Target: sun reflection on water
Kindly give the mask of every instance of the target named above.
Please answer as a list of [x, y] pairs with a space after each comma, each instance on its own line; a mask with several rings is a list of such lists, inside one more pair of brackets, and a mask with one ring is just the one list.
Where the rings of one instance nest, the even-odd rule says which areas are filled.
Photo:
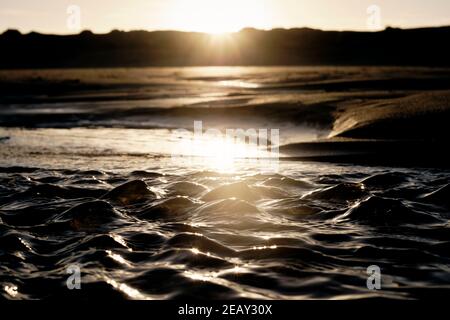
[[264, 141], [264, 145], [260, 145], [261, 141], [257, 136], [247, 136], [245, 141], [239, 138], [216, 134], [204, 134], [200, 137], [193, 135], [181, 136], [175, 146], [172, 158], [178, 161], [182, 158], [190, 162], [191, 166], [198, 166], [218, 172], [223, 173], [232, 173], [236, 172], [238, 168], [245, 164], [246, 166], [254, 167], [263, 165], [267, 167], [273, 166], [273, 164], [277, 164], [278, 155], [265, 145], [268, 142]]
[[248, 89], [255, 89], [260, 87], [260, 85], [255, 83], [238, 80], [223, 80], [225, 81], [220, 81], [219, 84], [220, 86], [229, 87], [241, 88]]
[[129, 267], [133, 266], [119, 254], [114, 253], [110, 250], [106, 250], [107, 255], [112, 259], [119, 263], [124, 265], [128, 267]]
[[131, 287], [123, 283], [120, 283], [113, 279], [107, 278], [105, 281], [116, 289], [122, 292], [131, 298], [137, 300], [153, 300], [152, 298], [143, 294], [138, 290]]

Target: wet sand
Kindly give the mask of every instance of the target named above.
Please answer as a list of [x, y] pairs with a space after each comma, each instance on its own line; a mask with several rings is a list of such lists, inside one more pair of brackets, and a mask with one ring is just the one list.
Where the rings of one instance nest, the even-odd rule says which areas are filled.
[[0, 72], [1, 95], [0, 125], [4, 127], [41, 128], [107, 127], [112, 128], [163, 129], [192, 128], [194, 120], [202, 119], [207, 127], [224, 128], [279, 128], [283, 131], [281, 147], [285, 157], [321, 161], [343, 161], [380, 164], [442, 166], [449, 162], [443, 147], [447, 142], [447, 124], [450, 119], [450, 70], [433, 68], [358, 67], [276, 68], [237, 68], [183, 68], [48, 70], [34, 71]]
[[[0, 72], [0, 213], [0, 299], [95, 300], [150, 299], [437, 299], [449, 293], [449, 207], [450, 173], [448, 169], [446, 123], [448, 119], [449, 70], [418, 68], [329, 68], [201, 68], [66, 70]], [[205, 145], [205, 155], [178, 158], [180, 148], [172, 133], [177, 127], [192, 130], [193, 120], [203, 120], [205, 128], [279, 128], [280, 160], [275, 170], [268, 157], [256, 162], [227, 154], [217, 140]], [[367, 288], [367, 267], [378, 265], [382, 272], [382, 290], [374, 291]], [[67, 268], [78, 265], [82, 272], [82, 290], [67, 290]]]

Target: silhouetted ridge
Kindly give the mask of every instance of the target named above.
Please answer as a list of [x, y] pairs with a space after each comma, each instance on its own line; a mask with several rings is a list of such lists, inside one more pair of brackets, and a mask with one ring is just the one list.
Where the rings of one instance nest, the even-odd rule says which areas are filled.
[[207, 34], [172, 31], [136, 31], [126, 32], [115, 30], [107, 34], [95, 34], [89, 31], [84, 31], [76, 35], [47, 35], [36, 33], [22, 34], [15, 30], [9, 30], [0, 35], [0, 68], [84, 67], [128, 67], [153, 66], [233, 65], [415, 65], [448, 66], [450, 53], [446, 39], [450, 38], [450, 27], [401, 30], [393, 28], [378, 32], [352, 32], [324, 31], [305, 28], [297, 29], [277, 29], [266, 31], [248, 28], [219, 40]]

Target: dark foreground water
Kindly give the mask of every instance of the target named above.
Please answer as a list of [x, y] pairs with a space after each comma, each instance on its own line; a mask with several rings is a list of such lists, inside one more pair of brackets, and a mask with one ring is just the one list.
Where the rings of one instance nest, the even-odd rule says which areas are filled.
[[[0, 228], [0, 280], [3, 298], [60, 298], [73, 297], [91, 299], [130, 298], [139, 299], [191, 298], [208, 299], [255, 298], [269, 299], [346, 298], [382, 297], [400, 299], [441, 297], [449, 291], [450, 229], [449, 221], [450, 174], [436, 171], [371, 169], [340, 166], [285, 163], [285, 174], [223, 174], [207, 171], [165, 173], [149, 170], [124, 173], [72, 170], [51, 170], [24, 168], [0, 169], [0, 186], [1, 223]], [[372, 265], [380, 266], [382, 273], [382, 291], [371, 291], [366, 288], [367, 268]], [[67, 268], [72, 265], [80, 266], [82, 274], [81, 290], [69, 291], [66, 286]]]
[[[333, 114], [343, 107], [352, 108], [411, 94], [406, 91], [387, 92], [382, 87], [386, 82], [378, 78], [394, 73], [391, 69], [316, 69], [312, 68], [234, 69], [193, 69], [93, 70], [25, 72], [12, 73], [16, 78], [8, 80], [10, 93], [0, 98], [0, 298], [9, 299], [228, 299], [245, 298], [268, 299], [341, 299], [380, 298], [395, 299], [442, 298], [450, 293], [450, 171], [445, 169], [384, 167], [294, 161], [286, 155], [275, 169], [273, 163], [245, 161], [226, 152], [218, 139], [207, 142], [193, 161], [169, 156], [179, 150], [171, 129], [192, 126], [193, 120], [203, 120], [205, 127], [226, 128], [232, 126], [280, 129], [279, 144], [309, 141], [328, 134], [333, 128]], [[376, 265], [381, 269], [381, 291], [367, 288], [368, 267]], [[81, 270], [81, 290], [69, 290], [67, 284], [71, 270]], [[345, 91], [355, 80], [360, 90]], [[108, 84], [87, 84], [91, 78]], [[406, 77], [412, 70], [395, 73]], [[354, 79], [349, 82], [335, 82], [347, 78]]]

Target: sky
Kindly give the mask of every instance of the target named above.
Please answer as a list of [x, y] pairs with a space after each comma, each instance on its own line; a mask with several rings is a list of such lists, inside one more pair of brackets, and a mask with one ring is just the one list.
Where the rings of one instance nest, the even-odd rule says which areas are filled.
[[37, 1], [23, 0], [0, 0], [0, 32], [9, 29], [17, 29], [24, 33], [35, 31], [44, 33], [63, 34], [77, 33], [81, 30], [91, 30], [97, 33], [105, 33], [115, 29], [127, 31], [132, 30], [174, 30], [207, 32], [211, 33], [234, 32], [246, 27], [252, 27], [260, 29], [307, 27], [329, 30], [369, 30], [381, 29], [387, 26], [407, 28], [416, 27], [450, 25], [450, 0], [125, 0], [41, 0]]

